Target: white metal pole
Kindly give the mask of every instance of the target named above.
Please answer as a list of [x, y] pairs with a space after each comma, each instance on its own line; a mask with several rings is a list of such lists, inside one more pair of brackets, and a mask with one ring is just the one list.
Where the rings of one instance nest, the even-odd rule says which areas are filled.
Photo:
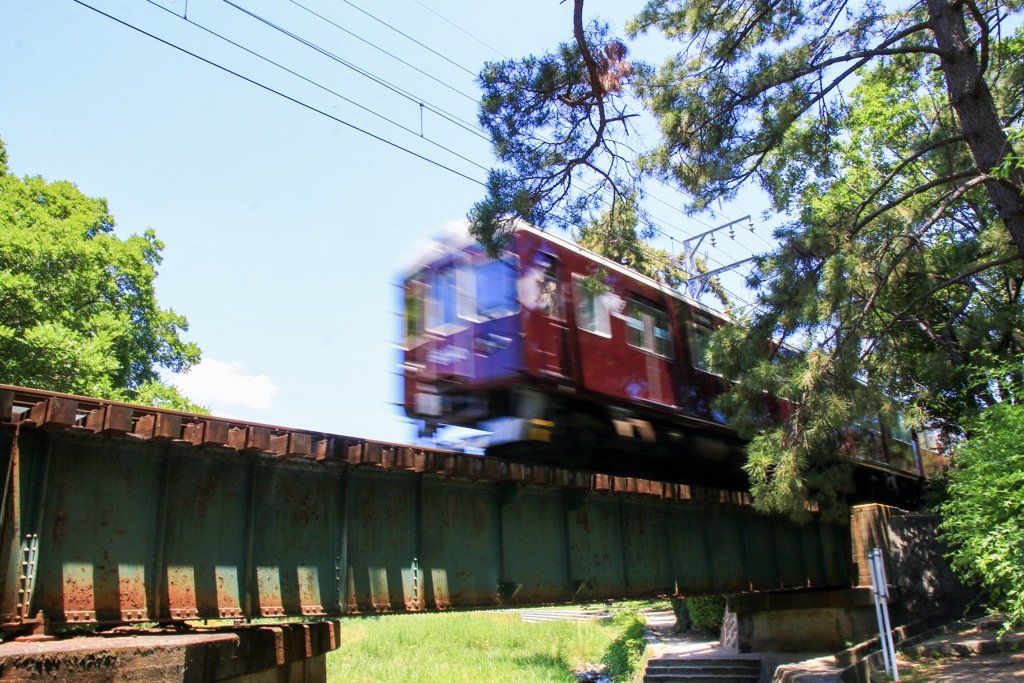
[[887, 675], [892, 675], [892, 670], [890, 662], [887, 641], [884, 636], [884, 620], [882, 614], [881, 595], [876, 564], [876, 556], [877, 548], [869, 551], [868, 556], [876, 615], [880, 636], [879, 640], [883, 658], [883, 664]]
[[880, 641], [887, 674], [891, 675], [894, 681], [899, 681], [899, 675], [896, 660], [895, 648], [889, 616], [888, 603], [888, 587], [883, 560], [883, 555], [880, 549], [876, 548], [869, 553], [876, 604], [876, 614], [879, 620]]
[[888, 604], [889, 595], [888, 588], [888, 583], [884, 565], [882, 552], [879, 548], [877, 551], [877, 569], [883, 592], [881, 596], [882, 600], [882, 611], [885, 627], [885, 636], [888, 642], [893, 680], [899, 682], [899, 675], [896, 660], [896, 653], [890, 620]]

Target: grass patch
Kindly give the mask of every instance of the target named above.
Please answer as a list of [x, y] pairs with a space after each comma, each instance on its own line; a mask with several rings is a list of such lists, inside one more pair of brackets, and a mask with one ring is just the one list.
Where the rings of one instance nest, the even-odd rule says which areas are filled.
[[[623, 612], [607, 622], [581, 622], [559, 621], [524, 623], [517, 613], [465, 613], [400, 615], [342, 620], [339, 649], [328, 655], [328, 682], [370, 682], [439, 683], [481, 681], [492, 683], [519, 683], [542, 682], [575, 683], [573, 672], [588, 663], [606, 663], [617, 681], [632, 681], [637, 664], [643, 661], [642, 618], [631, 612]], [[637, 644], [626, 644], [635, 637]]]

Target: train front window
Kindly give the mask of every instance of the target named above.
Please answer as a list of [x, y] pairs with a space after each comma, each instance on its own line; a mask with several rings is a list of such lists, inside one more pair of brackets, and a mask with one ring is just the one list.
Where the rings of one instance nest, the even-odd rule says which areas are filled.
[[672, 342], [667, 313], [650, 303], [633, 298], [626, 309], [624, 318], [627, 325], [627, 342], [632, 346], [668, 358], [672, 357]]
[[425, 329], [425, 304], [426, 294], [425, 277], [423, 273], [418, 273], [407, 280], [404, 288], [405, 310], [405, 348], [409, 349], [421, 343]]
[[500, 318], [516, 312], [518, 308], [517, 299], [517, 275], [514, 257], [504, 257], [498, 260], [490, 260], [478, 266], [476, 270], [476, 294], [477, 304], [476, 309], [478, 318], [482, 320]]
[[448, 325], [454, 325], [457, 321], [457, 312], [458, 292], [456, 271], [453, 267], [434, 272], [428, 283], [427, 291], [426, 320], [426, 329], [433, 332], [443, 332]]

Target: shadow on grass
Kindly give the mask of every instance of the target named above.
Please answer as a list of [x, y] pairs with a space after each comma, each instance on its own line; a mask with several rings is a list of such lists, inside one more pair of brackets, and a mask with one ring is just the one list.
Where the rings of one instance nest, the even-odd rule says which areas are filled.
[[541, 674], [545, 674], [549, 675], [553, 672], [563, 673], [569, 675], [574, 673], [569, 663], [565, 658], [541, 653], [536, 653], [530, 655], [517, 657], [512, 660], [515, 665], [524, 669], [534, 670]]
[[616, 681], [629, 681], [638, 680], [646, 662], [645, 652], [646, 645], [643, 639], [645, 627], [645, 620], [641, 613], [633, 611], [625, 611], [617, 614], [613, 620], [614, 624], [622, 628], [622, 634], [612, 642], [604, 653], [603, 662], [608, 668], [608, 674]]

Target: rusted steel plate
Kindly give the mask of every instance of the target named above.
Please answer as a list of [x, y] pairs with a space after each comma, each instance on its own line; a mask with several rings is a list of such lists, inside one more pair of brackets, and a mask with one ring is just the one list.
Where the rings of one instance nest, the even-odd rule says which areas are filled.
[[851, 545], [849, 533], [849, 527], [826, 522], [819, 518], [816, 522], [820, 529], [821, 544], [815, 550], [822, 555], [825, 566], [825, 572], [820, 585], [833, 585], [850, 582], [851, 570], [850, 565], [852, 561], [850, 549]]
[[[710, 578], [716, 588], [720, 586], [732, 591], [742, 591], [749, 590], [749, 582], [745, 565], [763, 562], [763, 558], [755, 557], [746, 557], [743, 552], [743, 542], [745, 538], [744, 524], [747, 510], [730, 506], [720, 506], [707, 509], [703, 522], [705, 537], [708, 541], [708, 550], [712, 562], [713, 572]], [[723, 543], [721, 539], [730, 539], [729, 543]]]
[[162, 572], [158, 597], [160, 617], [174, 620], [232, 618], [243, 617], [245, 581], [247, 566], [246, 554], [251, 480], [255, 465], [254, 460], [227, 453], [179, 445], [169, 450], [166, 471], [165, 542], [162, 554]]
[[522, 487], [512, 495], [505, 495], [501, 511], [502, 543], [502, 567], [503, 600], [508, 604], [530, 604], [568, 602], [572, 599], [572, 588], [569, 573], [565, 503], [561, 492]]
[[416, 581], [412, 569], [418, 556], [418, 538], [420, 519], [418, 515], [418, 478], [410, 473], [363, 468], [346, 472], [345, 518], [347, 526], [346, 602], [348, 611], [361, 613], [392, 612], [423, 609], [422, 580]]
[[421, 564], [425, 581], [424, 586], [427, 609], [462, 609], [498, 606], [497, 588], [500, 578], [496, 561], [499, 552], [497, 489], [467, 482], [431, 477], [423, 480], [420, 513], [423, 523], [422, 551]]
[[709, 514], [706, 508], [679, 505], [670, 509], [668, 516], [670, 537], [669, 541], [674, 573], [673, 581], [683, 595], [713, 592], [716, 585], [714, 580], [716, 567], [712, 557], [712, 550], [707, 527]]
[[623, 500], [622, 505], [622, 534], [627, 571], [626, 576], [629, 596], [648, 596], [673, 593], [675, 589], [673, 581], [669, 520], [667, 513], [669, 508], [666, 502], [647, 500]]
[[742, 557], [741, 569], [749, 583], [748, 590], [767, 590], [779, 587], [779, 549], [777, 545], [776, 530], [779, 526], [774, 518], [754, 513], [747, 509], [739, 508], [744, 514], [739, 515], [738, 523], [743, 533], [740, 545]]
[[255, 497], [251, 565], [255, 568], [254, 611], [259, 616], [273, 617], [287, 615], [316, 616], [336, 611], [338, 584], [338, 525], [342, 520], [338, 502], [338, 479], [314, 467], [288, 466], [292, 462], [263, 456], [255, 471]]
[[618, 498], [609, 496], [589, 496], [584, 499], [574, 498], [574, 503], [568, 513], [569, 560], [575, 601], [585, 601], [619, 593], [625, 595], [627, 569], [625, 563], [623, 530], [620, 511], [621, 502]]
[[[12, 433], [20, 429], [18, 463], [0, 536], [0, 617], [8, 624], [23, 623], [41, 610], [53, 623], [298, 616], [336, 613], [471, 608], [662, 594], [677, 589], [683, 594], [791, 586], [841, 585], [848, 582], [847, 537], [842, 528], [816, 521], [800, 528], [783, 519], [757, 516], [739, 497], [713, 490], [539, 468], [485, 458], [187, 416], [183, 441], [181, 414], [154, 412], [135, 432], [149, 440], [116, 436], [103, 405], [78, 403], [88, 430], [41, 430], [33, 419], [19, 420], [35, 403], [20, 401], [18, 425], [0, 425], [0, 466], [13, 463]], [[31, 556], [39, 572], [21, 572], [21, 561]], [[19, 591], [35, 592], [31, 604], [19, 601]], [[222, 447], [221, 443], [250, 452], [244, 458]], [[56, 423], [40, 408], [40, 423]]]
[[776, 519], [775, 528], [775, 540], [777, 552], [778, 582], [778, 587], [809, 585], [809, 580], [801, 535], [800, 526]]
[[76, 438], [64, 433], [57, 438], [49, 452], [51, 459], [40, 538], [41, 557], [34, 604], [53, 622], [74, 621], [98, 621], [115, 622], [148, 620], [150, 609], [146, 586], [154, 577], [152, 562], [158, 540], [155, 536], [157, 503], [159, 498], [160, 462], [150, 448], [125, 441], [105, 442]]

